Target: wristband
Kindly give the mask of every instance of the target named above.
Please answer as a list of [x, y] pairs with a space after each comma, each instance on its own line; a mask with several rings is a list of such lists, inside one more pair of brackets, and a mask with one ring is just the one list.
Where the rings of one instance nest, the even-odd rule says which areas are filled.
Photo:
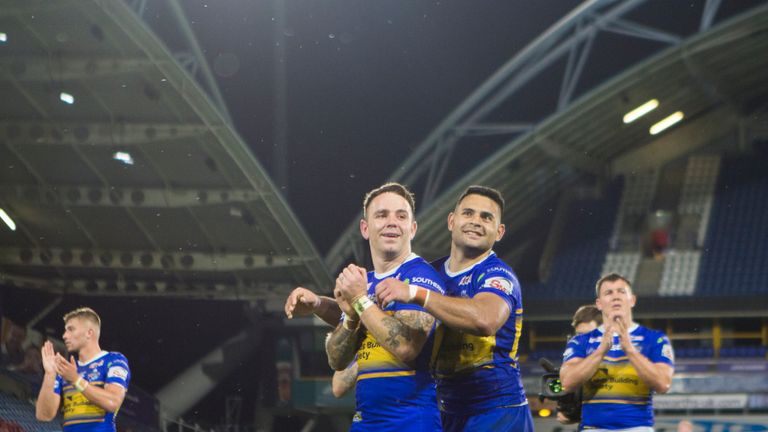
[[357, 299], [353, 303], [353, 307], [359, 316], [361, 316], [363, 312], [374, 305], [373, 301], [371, 301], [365, 294]]
[[414, 286], [410, 286], [410, 290], [411, 294], [409, 301], [413, 303], [417, 304], [423, 307], [426, 307], [429, 298], [430, 290], [423, 288]]
[[[88, 388], [90, 384], [87, 380], [83, 380], [80, 376], [77, 381], [74, 384], [75, 388], [80, 392], [83, 392]], [[82, 382], [83, 383], [85, 384], [83, 386]]]
[[349, 319], [349, 316], [345, 316], [343, 323], [344, 328], [350, 331], [354, 331], [358, 328], [359, 320], [355, 320]]

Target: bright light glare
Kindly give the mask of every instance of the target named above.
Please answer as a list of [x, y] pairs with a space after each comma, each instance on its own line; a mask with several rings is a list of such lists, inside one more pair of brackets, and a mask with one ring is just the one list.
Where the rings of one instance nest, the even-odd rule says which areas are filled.
[[648, 101], [624, 115], [623, 120], [625, 124], [631, 123], [659, 106], [659, 102], [656, 98]]
[[684, 118], [684, 114], [681, 110], [674, 113], [655, 124], [648, 130], [651, 135], [655, 135], [661, 132], [682, 120]]
[[8, 38], [6, 33], [2, 32], [0, 32], [0, 43], [4, 43], [7, 42]]
[[61, 92], [60, 95], [60, 100], [65, 103], [70, 104], [74, 104], [75, 100], [73, 95], [70, 94], [65, 92]]
[[542, 408], [539, 412], [540, 417], [548, 417], [552, 414], [550, 410], [546, 408]]
[[115, 152], [113, 156], [113, 160], [114, 159], [128, 165], [133, 165], [134, 161], [129, 153], [125, 152]]
[[0, 208], [0, 217], [11, 230], [14, 231], [16, 230], [16, 225], [14, 221], [11, 218], [4, 210]]

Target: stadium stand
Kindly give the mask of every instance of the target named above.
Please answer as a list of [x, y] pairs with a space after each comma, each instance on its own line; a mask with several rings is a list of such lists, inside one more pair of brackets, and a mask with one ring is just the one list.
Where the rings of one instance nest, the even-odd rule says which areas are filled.
[[767, 161], [765, 157], [734, 157], [724, 159], [707, 237], [702, 251], [701, 264], [697, 294], [708, 296], [734, 296], [756, 294], [765, 294], [768, 290], [768, 251], [765, 247], [765, 240], [768, 236], [768, 202], [765, 198], [768, 194], [768, 178], [764, 174]]
[[[21, 400], [12, 395], [0, 391], [0, 430], [27, 432], [48, 432], [61, 431], [61, 420], [57, 419], [49, 423], [38, 422], [35, 417], [35, 409], [33, 405], [26, 401]], [[8, 426], [10, 425], [15, 425], [18, 429]]]

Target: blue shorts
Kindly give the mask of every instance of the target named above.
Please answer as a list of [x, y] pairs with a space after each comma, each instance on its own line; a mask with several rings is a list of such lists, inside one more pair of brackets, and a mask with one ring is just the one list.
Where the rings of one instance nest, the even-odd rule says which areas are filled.
[[454, 415], [445, 413], [441, 413], [443, 432], [485, 431], [504, 432], [534, 432], [532, 416], [528, 405], [513, 407], [501, 407], [492, 409], [478, 414], [470, 415]]
[[368, 432], [373, 431], [380, 432], [441, 432], [441, 428], [439, 412], [435, 405], [434, 409], [408, 410], [404, 412], [392, 412], [388, 413], [384, 410], [376, 416], [367, 415], [362, 415], [362, 419], [358, 413], [353, 417], [353, 421], [350, 428], [350, 432]]

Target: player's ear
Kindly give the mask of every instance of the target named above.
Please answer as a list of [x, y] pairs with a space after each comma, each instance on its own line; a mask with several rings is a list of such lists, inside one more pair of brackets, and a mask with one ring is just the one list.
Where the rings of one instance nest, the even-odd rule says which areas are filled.
[[362, 237], [366, 240], [370, 239], [369, 238], [368, 225], [366, 220], [361, 218], [360, 223], [360, 230]]
[[454, 214], [453, 212], [449, 212], [447, 219], [447, 224], [449, 231], [452, 231], [453, 230], [454, 218]]

